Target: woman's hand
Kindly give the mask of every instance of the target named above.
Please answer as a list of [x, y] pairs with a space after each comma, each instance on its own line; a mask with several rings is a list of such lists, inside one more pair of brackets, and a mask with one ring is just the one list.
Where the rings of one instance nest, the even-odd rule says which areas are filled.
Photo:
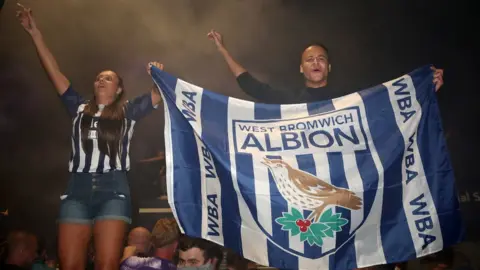
[[163, 70], [164, 66], [164, 65], [158, 62], [154, 61], [153, 62], [149, 62], [147, 66], [147, 71], [150, 76], [151, 74], [151, 70], [152, 66], [154, 66], [160, 69], [161, 70]]

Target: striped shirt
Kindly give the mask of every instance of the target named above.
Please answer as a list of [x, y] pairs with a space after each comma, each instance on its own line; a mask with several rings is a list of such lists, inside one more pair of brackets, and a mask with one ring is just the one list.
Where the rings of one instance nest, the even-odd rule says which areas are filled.
[[[73, 119], [72, 136], [71, 135], [72, 150], [69, 165], [69, 172], [76, 172], [91, 173], [95, 172], [99, 173], [114, 170], [128, 171], [130, 167], [129, 149], [135, 123], [149, 113], [154, 109], [151, 99], [151, 94], [149, 93], [139, 96], [125, 104], [125, 114], [124, 125], [121, 144], [122, 151], [117, 156], [117, 161], [114, 168], [111, 167], [109, 156], [101, 152], [98, 147], [98, 143], [97, 139], [92, 139], [93, 146], [91, 151], [86, 153], [82, 145], [81, 121], [84, 116], [83, 110], [88, 102], [71, 87], [70, 85], [66, 92], [60, 96], [70, 115]], [[101, 110], [92, 118], [92, 126], [96, 126], [101, 114]]]

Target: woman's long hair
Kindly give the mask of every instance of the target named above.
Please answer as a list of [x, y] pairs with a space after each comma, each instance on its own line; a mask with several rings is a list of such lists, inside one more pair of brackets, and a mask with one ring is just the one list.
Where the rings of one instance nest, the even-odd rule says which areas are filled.
[[[117, 75], [118, 81], [118, 87], [123, 90], [116, 96], [114, 101], [103, 109], [97, 124], [98, 147], [101, 152], [110, 157], [110, 167], [114, 168], [116, 164], [117, 156], [122, 154], [122, 149], [121, 144], [124, 131], [124, 120], [125, 116], [123, 95], [124, 97], [124, 90], [123, 79]], [[93, 141], [88, 139], [88, 133], [91, 126], [94, 115], [100, 110], [96, 102], [94, 97], [85, 107], [83, 112], [84, 114], [81, 123], [82, 145], [83, 148], [86, 153], [91, 153], [93, 149]]]

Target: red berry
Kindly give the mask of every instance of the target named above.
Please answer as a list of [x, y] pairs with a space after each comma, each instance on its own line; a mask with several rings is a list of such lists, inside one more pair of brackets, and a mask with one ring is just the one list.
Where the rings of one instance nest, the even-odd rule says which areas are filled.
[[311, 225], [311, 221], [309, 220], [305, 220], [304, 223], [305, 226], [309, 227]]
[[307, 230], [307, 226], [300, 226], [300, 231], [302, 232], [306, 232]]
[[296, 225], [299, 226], [304, 226], [304, 220], [299, 219], [297, 220], [296, 221]]

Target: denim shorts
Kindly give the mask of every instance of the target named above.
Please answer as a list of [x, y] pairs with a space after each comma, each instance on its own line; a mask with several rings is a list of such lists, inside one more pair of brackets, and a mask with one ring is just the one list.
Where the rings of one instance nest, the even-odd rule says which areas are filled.
[[104, 173], [72, 173], [65, 193], [60, 197], [61, 201], [59, 217], [58, 221], [64, 223], [75, 223], [92, 224], [97, 220], [121, 220], [131, 224], [131, 204], [130, 191], [128, 182], [126, 172], [122, 171], [113, 171]]

